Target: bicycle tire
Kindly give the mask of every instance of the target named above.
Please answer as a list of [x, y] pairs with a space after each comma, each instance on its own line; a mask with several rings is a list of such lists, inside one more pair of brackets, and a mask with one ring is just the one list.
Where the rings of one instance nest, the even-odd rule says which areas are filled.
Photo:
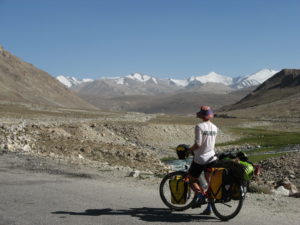
[[177, 172], [173, 172], [166, 175], [162, 180], [159, 187], [159, 191], [161, 199], [166, 206], [172, 210], [177, 211], [183, 211], [188, 209], [194, 204], [196, 200], [196, 196], [194, 192], [191, 189], [187, 198], [187, 202], [186, 203], [181, 205], [172, 203], [171, 200], [171, 195], [169, 185], [169, 180], [178, 175], [183, 177], [187, 176], [187, 172], [183, 171], [175, 171]]
[[[214, 213], [217, 217], [223, 221], [227, 221], [237, 216], [241, 209], [242, 208], [245, 197], [245, 193], [244, 188], [242, 185], [239, 188], [240, 196], [234, 200], [232, 198], [230, 201], [226, 202], [214, 199], [209, 199], [210, 204], [211, 202], [212, 209]], [[231, 208], [233, 207], [232, 211], [228, 209]]]

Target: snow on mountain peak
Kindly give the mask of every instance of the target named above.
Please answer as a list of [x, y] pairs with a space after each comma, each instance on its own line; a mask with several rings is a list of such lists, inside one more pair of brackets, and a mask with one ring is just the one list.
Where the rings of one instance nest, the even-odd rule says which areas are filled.
[[247, 87], [254, 86], [258, 85], [262, 83], [271, 77], [279, 71], [267, 69], [263, 69], [259, 71], [253, 74], [252, 74], [237, 78], [236, 83], [235, 81], [234, 87], [239, 89]]
[[138, 73], [134, 73], [130, 75], [128, 75], [125, 77], [133, 80], [139, 81], [143, 83], [147, 83], [146, 82], [151, 80], [156, 84], [158, 84], [157, 79], [148, 75]]
[[[170, 85], [176, 86], [180, 88], [187, 88], [196, 87], [202, 84], [211, 83], [220, 83], [230, 87], [239, 89], [247, 87], [255, 86], [260, 84], [274, 75], [278, 71], [267, 69], [263, 69], [255, 73], [245, 76], [234, 78], [222, 75], [215, 72], [211, 72], [206, 75], [197, 76], [193, 76], [187, 79], [179, 80], [181, 79], [158, 79], [154, 77], [144, 74], [139, 73], [135, 73], [122, 77], [112, 77], [100, 78], [105, 80], [106, 79], [113, 80], [116, 84], [121, 85], [131, 85], [130, 79], [134, 81], [139, 82], [144, 85], [150, 84], [154, 84], [158, 85], [162, 84], [166, 82]], [[66, 86], [70, 88], [86, 82], [92, 82], [92, 79], [85, 79], [79, 80], [74, 77], [66, 76], [61, 75], [56, 78]]]
[[253, 74], [251, 74], [247, 76], [246, 76], [249, 80], [249, 78], [254, 79], [261, 83], [268, 79], [276, 73], [278, 72], [278, 71], [267, 69], [263, 69]]
[[63, 84], [69, 88], [73, 87], [71, 86], [76, 86], [82, 83], [91, 82], [94, 80], [92, 79], [87, 78], [80, 80], [74, 77], [61, 75], [59, 76], [57, 76], [56, 79], [60, 81]]
[[226, 85], [231, 85], [233, 82], [233, 78], [222, 75], [219, 74], [214, 72], [210, 72], [209, 74], [200, 76], [193, 76], [189, 78], [189, 82], [197, 82], [197, 81], [203, 84], [206, 83], [210, 82], [217, 83], [222, 83]]
[[188, 80], [183, 80], [173, 79], [169, 79], [169, 83], [170, 83], [176, 86], [181, 87], [185, 87], [189, 84]]

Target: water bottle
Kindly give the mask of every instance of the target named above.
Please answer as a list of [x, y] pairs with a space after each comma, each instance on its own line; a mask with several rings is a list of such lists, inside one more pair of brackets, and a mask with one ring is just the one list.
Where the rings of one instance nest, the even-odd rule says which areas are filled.
[[201, 186], [202, 187], [206, 190], [208, 185], [205, 177], [204, 172], [202, 172], [199, 177], [199, 182]]

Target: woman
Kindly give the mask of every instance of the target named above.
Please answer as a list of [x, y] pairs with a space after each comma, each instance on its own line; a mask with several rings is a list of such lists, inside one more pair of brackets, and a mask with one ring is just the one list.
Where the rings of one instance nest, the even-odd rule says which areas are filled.
[[[189, 170], [189, 177], [191, 184], [192, 189], [195, 191], [198, 196], [198, 202], [200, 205], [206, 203], [204, 196], [205, 190], [198, 184], [198, 180], [200, 175], [205, 168], [213, 167], [217, 158], [214, 151], [216, 136], [217, 136], [218, 128], [210, 121], [214, 116], [213, 112], [209, 106], [201, 106], [199, 112], [197, 112], [197, 117], [203, 121], [195, 126], [195, 142], [189, 150], [194, 154], [194, 157]], [[203, 212], [202, 215], [211, 215], [211, 207], [209, 203], [208, 206]], [[205, 178], [209, 183], [209, 175]]]

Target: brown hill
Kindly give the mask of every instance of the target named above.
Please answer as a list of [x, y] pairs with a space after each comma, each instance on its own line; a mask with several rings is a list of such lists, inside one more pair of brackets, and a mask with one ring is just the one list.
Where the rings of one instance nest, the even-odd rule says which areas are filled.
[[95, 107], [84, 101], [74, 94], [58, 81], [47, 73], [39, 69], [28, 63], [24, 62], [4, 49], [0, 46], [0, 102], [29, 103], [47, 105], [58, 107], [74, 108], [95, 109]]
[[250, 117], [279, 118], [300, 118], [300, 70], [294, 69], [284, 69], [266, 81], [262, 84], [255, 90], [244, 98], [238, 102], [232, 105], [222, 108], [223, 111], [231, 112], [228, 114], [232, 114], [246, 117]]

